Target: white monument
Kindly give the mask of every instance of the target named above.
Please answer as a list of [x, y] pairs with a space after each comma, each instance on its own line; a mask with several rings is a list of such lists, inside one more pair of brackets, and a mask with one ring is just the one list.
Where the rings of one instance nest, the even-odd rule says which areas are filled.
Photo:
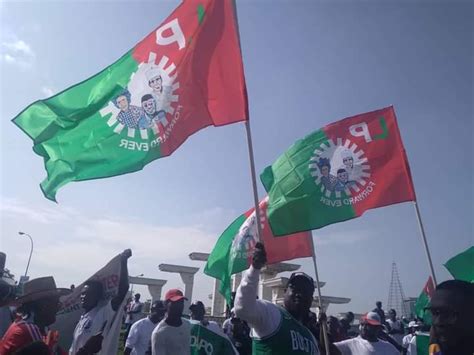
[[194, 280], [194, 276], [197, 271], [199, 271], [199, 268], [179, 265], [165, 264], [160, 264], [158, 267], [160, 271], [167, 272], [175, 273], [179, 273], [182, 280], [185, 286], [184, 294], [188, 301], [185, 301], [184, 312], [187, 313], [192, 297]]
[[141, 285], [147, 285], [149, 291], [152, 298], [152, 303], [157, 300], [160, 300], [163, 286], [166, 284], [167, 280], [147, 278], [139, 277], [129, 276], [129, 282], [130, 284]]

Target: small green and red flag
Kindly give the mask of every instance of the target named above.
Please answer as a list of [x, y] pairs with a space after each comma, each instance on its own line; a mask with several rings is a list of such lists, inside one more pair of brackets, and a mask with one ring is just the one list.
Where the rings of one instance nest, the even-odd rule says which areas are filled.
[[234, 220], [231, 224], [222, 234], [219, 238], [209, 257], [204, 270], [204, 273], [221, 281], [219, 292], [226, 298], [229, 305], [231, 297], [231, 276], [247, 269], [251, 263], [251, 258], [257, 239], [257, 223], [261, 223], [261, 240], [265, 246], [267, 257], [267, 263], [272, 264], [287, 260], [304, 257], [309, 257], [313, 255], [312, 244], [312, 236], [310, 232], [303, 232], [277, 238], [274, 237], [268, 223], [266, 216], [268, 199], [264, 198], [259, 205], [261, 218], [257, 222], [256, 217], [255, 209], [252, 208]]
[[296, 142], [270, 166], [264, 169], [261, 175], [261, 180], [269, 196], [268, 213], [269, 222], [275, 235], [284, 235], [301, 231], [321, 228], [327, 225], [359, 217], [367, 210], [416, 199], [405, 151], [397, 124], [393, 107], [389, 107], [347, 118], [329, 125]]
[[415, 313], [418, 318], [423, 320], [424, 324], [431, 325], [431, 316], [429, 312], [425, 312], [425, 308], [429, 306], [431, 298], [435, 290], [435, 286], [432, 277], [430, 276], [427, 281], [423, 289], [415, 303]]
[[117, 61], [94, 76], [50, 98], [33, 103], [13, 119], [14, 123], [26, 133], [34, 142], [33, 150], [44, 159], [47, 177], [40, 185], [45, 197], [54, 201], [57, 190], [68, 182], [102, 178], [138, 171], [153, 160], [170, 155], [192, 134], [210, 125], [219, 126], [247, 120], [248, 112], [245, 81], [233, 2], [229, 0], [187, 0], [182, 2], [162, 24]]

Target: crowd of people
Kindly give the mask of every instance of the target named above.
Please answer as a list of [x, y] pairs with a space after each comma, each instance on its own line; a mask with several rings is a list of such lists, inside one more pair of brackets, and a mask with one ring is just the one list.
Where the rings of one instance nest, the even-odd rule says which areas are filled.
[[[266, 265], [266, 254], [264, 246], [259, 243], [255, 247], [250, 268], [244, 272], [241, 282], [228, 309], [228, 317], [221, 325], [214, 321], [207, 319], [205, 305], [198, 300], [189, 306], [189, 317], [184, 315], [186, 298], [179, 289], [171, 289], [166, 292], [164, 299], [152, 302], [148, 317], [141, 318], [143, 307], [138, 293], [128, 304], [124, 301], [129, 289], [127, 262], [132, 252], [126, 249], [121, 255], [121, 266], [117, 292], [110, 298], [106, 297], [102, 283], [97, 280], [86, 280], [80, 295], [83, 312], [75, 327], [71, 347], [65, 350], [58, 347], [61, 329], [52, 330], [48, 328], [55, 322], [60, 305], [60, 297], [68, 294], [72, 290], [57, 288], [53, 277], [44, 277], [25, 282], [22, 296], [16, 298], [12, 304], [16, 306], [16, 319], [8, 328], [0, 342], [0, 355], [18, 354], [23, 355], [59, 354], [80, 355], [99, 354], [114, 355], [120, 328], [111, 327], [116, 322], [120, 307], [125, 307], [125, 317], [122, 330], [125, 355], [175, 355], [190, 354], [193, 348], [200, 349], [196, 354], [217, 354], [204, 338], [210, 334], [226, 339], [230, 345], [228, 354], [326, 354], [326, 350], [331, 354], [379, 354], [384, 355], [399, 354], [422, 355], [417, 353], [417, 338], [423, 335], [428, 338], [431, 348], [439, 354], [448, 355], [472, 355], [474, 351], [474, 328], [471, 323], [474, 316], [474, 284], [456, 280], [445, 281], [437, 286], [427, 310], [433, 319], [431, 327], [416, 319], [406, 323], [398, 318], [395, 310], [384, 311], [381, 302], [376, 302], [376, 307], [360, 317], [358, 329], [354, 326], [355, 316], [351, 311], [339, 319], [321, 312], [311, 312], [316, 284], [310, 276], [302, 272], [293, 273], [288, 281], [282, 306], [257, 298], [260, 270]], [[193, 337], [193, 328], [196, 324], [204, 330], [199, 345]]]

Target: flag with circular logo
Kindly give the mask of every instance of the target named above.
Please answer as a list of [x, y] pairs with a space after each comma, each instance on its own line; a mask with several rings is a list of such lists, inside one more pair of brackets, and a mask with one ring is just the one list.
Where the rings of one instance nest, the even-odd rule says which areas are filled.
[[248, 119], [247, 97], [242, 60], [232, 0], [188, 0], [183, 2], [162, 24], [117, 61], [94, 76], [48, 99], [35, 102], [14, 118], [13, 122], [34, 140], [34, 152], [43, 157], [48, 176], [40, 185], [47, 199], [55, 200], [57, 190], [68, 182], [108, 177], [138, 171], [153, 160], [170, 155], [191, 135], [204, 127], [225, 125]]
[[393, 107], [389, 107], [347, 118], [331, 124], [296, 142], [270, 166], [261, 173], [261, 180], [269, 196], [268, 217], [270, 225], [275, 235], [284, 235], [296, 232], [321, 228], [327, 225], [343, 221], [361, 216], [366, 210], [416, 199], [405, 151], [397, 124]]

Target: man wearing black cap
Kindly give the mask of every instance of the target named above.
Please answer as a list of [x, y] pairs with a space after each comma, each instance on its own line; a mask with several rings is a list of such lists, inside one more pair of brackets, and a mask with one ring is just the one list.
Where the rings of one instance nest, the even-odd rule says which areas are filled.
[[205, 319], [205, 307], [202, 301], [195, 301], [189, 308], [190, 312], [190, 315], [191, 319], [199, 322], [201, 326], [203, 326], [219, 334], [223, 334], [223, 332], [220, 327], [217, 323], [213, 321], [209, 321]]
[[163, 301], [155, 301], [151, 306], [150, 315], [147, 317], [137, 321], [131, 326], [130, 331], [126, 340], [124, 355], [145, 355], [147, 351], [151, 346], [151, 335], [156, 326], [164, 317], [166, 310], [165, 305]]
[[244, 274], [236, 295], [234, 306], [236, 316], [248, 322], [252, 330], [253, 346], [253, 354], [309, 354], [313, 355], [320, 354], [317, 342], [309, 329], [302, 324], [306, 322], [313, 301], [314, 285], [312, 278], [303, 273], [295, 273], [290, 277], [284, 296], [284, 306], [280, 307], [267, 301], [256, 299], [260, 270], [266, 263], [266, 255], [262, 243], [256, 243], [251, 267]]
[[151, 337], [152, 347], [152, 355], [189, 355], [191, 343], [191, 326], [190, 322], [182, 317], [184, 306], [184, 300], [187, 300], [179, 289], [171, 289], [165, 294], [166, 316], [156, 327], [153, 332]]

